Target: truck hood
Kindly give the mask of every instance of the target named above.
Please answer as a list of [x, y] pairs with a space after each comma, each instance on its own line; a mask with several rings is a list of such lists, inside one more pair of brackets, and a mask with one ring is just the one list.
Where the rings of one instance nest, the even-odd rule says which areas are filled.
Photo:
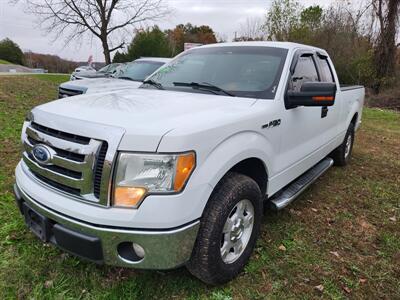
[[83, 91], [83, 93], [97, 93], [102, 92], [113, 91], [122, 89], [137, 88], [142, 84], [142, 82], [136, 81], [126, 80], [114, 78], [94, 78], [88, 79], [77, 80], [66, 82], [60, 85], [61, 88]]
[[[52, 119], [75, 119], [80, 123], [85, 122], [96, 123], [110, 127], [118, 127], [126, 131], [120, 145], [120, 150], [141, 151], [156, 151], [162, 137], [167, 133], [177, 128], [186, 130], [187, 134], [194, 131], [198, 131], [204, 128], [215, 127], [230, 122], [245, 112], [246, 108], [250, 107], [256, 100], [252, 99], [205, 94], [155, 90], [151, 89], [131, 89], [127, 90], [89, 95], [75, 96], [73, 101], [67, 98], [54, 101], [37, 107], [33, 110], [33, 114], [38, 113], [42, 115], [41, 120]], [[59, 123], [55, 129], [62, 130], [63, 123]], [[85, 128], [81, 128], [82, 132], [85, 132]]]

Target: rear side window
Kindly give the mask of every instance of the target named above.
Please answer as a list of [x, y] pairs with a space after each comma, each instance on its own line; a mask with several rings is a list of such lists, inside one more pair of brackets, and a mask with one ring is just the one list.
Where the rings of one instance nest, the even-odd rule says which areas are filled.
[[321, 71], [321, 81], [326, 82], [334, 83], [335, 82], [328, 60], [325, 58], [318, 58], [319, 63]]
[[290, 89], [294, 91], [300, 91], [301, 87], [301, 85], [305, 82], [312, 82], [319, 81], [319, 79], [316, 67], [313, 59], [312, 56], [301, 56], [298, 61], [291, 81], [291, 85]]

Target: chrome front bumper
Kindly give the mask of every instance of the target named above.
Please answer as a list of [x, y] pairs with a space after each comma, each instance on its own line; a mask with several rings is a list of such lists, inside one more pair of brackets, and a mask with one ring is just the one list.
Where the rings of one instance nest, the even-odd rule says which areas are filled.
[[[66, 232], [70, 232], [77, 235], [99, 240], [102, 254], [102, 258], [96, 262], [124, 267], [128, 267], [146, 269], [170, 269], [178, 267], [186, 263], [190, 258], [199, 227], [200, 222], [196, 221], [190, 224], [176, 229], [166, 230], [135, 230], [120, 228], [112, 228], [90, 224], [77, 220], [54, 211], [40, 204], [23, 191], [15, 184], [14, 189], [16, 199], [20, 208], [24, 201], [32, 210], [48, 219], [52, 227], [61, 227]], [[145, 254], [143, 258], [136, 261], [132, 261], [122, 257], [118, 251], [118, 247], [121, 243], [132, 242], [141, 246], [144, 250]], [[66, 249], [68, 251], [67, 247], [60, 246], [56, 239], [53, 235], [49, 241], [56, 245]], [[70, 250], [69, 252], [88, 259], [90, 258]]]

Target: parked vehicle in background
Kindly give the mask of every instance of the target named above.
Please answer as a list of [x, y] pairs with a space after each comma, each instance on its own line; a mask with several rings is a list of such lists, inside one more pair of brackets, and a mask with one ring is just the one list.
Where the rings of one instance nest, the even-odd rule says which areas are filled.
[[76, 76], [80, 76], [94, 74], [96, 73], [96, 69], [90, 66], [81, 66], [77, 68], [76, 68], [72, 74], [71, 73], [70, 80], [75, 80]]
[[350, 161], [356, 131], [360, 125], [364, 98], [364, 88], [360, 86], [341, 86], [331, 60], [323, 49], [292, 43], [264, 42], [238, 42], [209, 45], [188, 50], [146, 79], [141, 88], [78, 96], [72, 101], [63, 99], [38, 106], [29, 113], [22, 129], [23, 157], [16, 169], [15, 192], [17, 203], [30, 229], [43, 241], [52, 243], [69, 252], [96, 262], [127, 267], [150, 269], [169, 269], [186, 265], [190, 272], [206, 283], [219, 284], [229, 281], [240, 273], [250, 257], [260, 232], [264, 206], [279, 210], [290, 203], [313, 182], [333, 165], [344, 166]]
[[102, 78], [109, 77], [116, 73], [118, 70], [123, 64], [119, 63], [114, 63], [107, 65], [102, 68], [101, 69], [94, 73], [90, 72], [91, 73], [78, 73], [73, 76], [75, 77], [70, 79], [72, 80], [90, 79], [97, 78]]
[[154, 58], [148, 57], [150, 58], [141, 58], [129, 63], [124, 64], [118, 67], [115, 73], [111, 77], [75, 80], [63, 83], [59, 87], [59, 98], [63, 98], [73, 96], [90, 93], [95, 93], [118, 90], [126, 88], [136, 88], [140, 86], [146, 77], [150, 75], [159, 68], [172, 59], [168, 58], [160, 58], [156, 57]]

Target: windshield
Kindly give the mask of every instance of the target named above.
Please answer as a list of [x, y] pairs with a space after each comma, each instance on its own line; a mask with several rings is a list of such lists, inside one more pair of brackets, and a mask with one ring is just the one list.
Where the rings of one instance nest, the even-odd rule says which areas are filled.
[[[161, 84], [164, 89], [176, 90], [190, 92], [198, 92], [207, 93], [208, 91], [192, 83], [211, 85], [225, 91], [221, 95], [229, 93], [235, 96], [255, 98], [273, 99], [287, 54], [287, 49], [258, 46], [225, 46], [221, 47], [199, 48], [191, 50], [175, 59], [168, 65], [162, 68], [149, 79], [157, 83]], [[154, 86], [144, 85], [143, 88], [154, 88]], [[185, 83], [192, 85], [183, 85]]]
[[150, 75], [165, 63], [161, 62], [149, 61], [135, 61], [133, 62], [127, 63], [127, 64], [123, 66], [116, 76], [118, 78], [126, 78], [124, 79], [130, 78], [131, 80], [138, 81], [144, 81], [145, 78]]
[[115, 72], [117, 68], [120, 64], [117, 63], [113, 64], [115, 63], [111, 64], [110, 64], [102, 68], [97, 72], [100, 73], [111, 73]]

